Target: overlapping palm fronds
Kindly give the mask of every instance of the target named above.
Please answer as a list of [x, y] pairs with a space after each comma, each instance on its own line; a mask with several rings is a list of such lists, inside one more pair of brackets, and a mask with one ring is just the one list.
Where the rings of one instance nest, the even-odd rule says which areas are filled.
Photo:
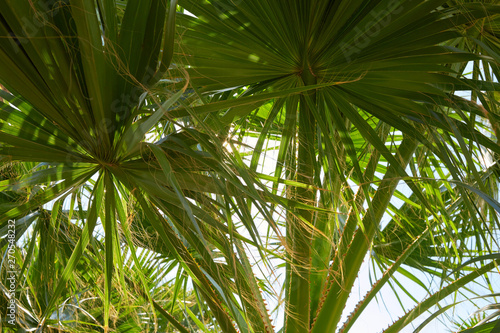
[[[0, 4], [0, 97], [1, 213], [2, 246], [7, 249], [8, 220], [15, 220], [17, 244], [24, 244], [16, 253], [18, 272], [15, 297], [24, 315], [17, 320], [25, 328], [83, 331], [275, 332], [272, 317], [283, 319], [282, 332], [348, 332], [386, 287], [413, 297], [400, 282], [401, 275], [418, 282], [418, 273], [439, 278], [438, 289], [419, 283], [428, 294], [423, 300], [413, 298], [402, 317], [390, 325], [386, 332], [399, 332], [429, 310], [441, 314], [434, 307], [449, 296], [466, 290], [470, 282], [485, 283], [497, 264], [498, 196], [498, 78], [500, 6], [495, 2], [452, 1], [206, 0], [116, 0], [7, 1]], [[347, 318], [349, 297], [366, 258], [377, 269], [368, 293]], [[258, 274], [263, 268], [285, 276], [276, 287], [271, 277]], [[277, 298], [276, 310], [267, 306], [266, 298]], [[13, 297], [4, 283], [4, 302]]]

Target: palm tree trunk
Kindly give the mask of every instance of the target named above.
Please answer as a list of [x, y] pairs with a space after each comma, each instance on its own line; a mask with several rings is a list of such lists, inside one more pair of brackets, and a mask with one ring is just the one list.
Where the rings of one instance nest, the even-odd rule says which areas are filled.
[[[314, 213], [310, 210], [304, 209], [298, 209], [288, 221], [287, 230], [289, 244], [291, 244], [291, 259], [292, 265], [288, 265], [289, 289], [286, 328], [286, 332], [308, 332], [310, 328], [310, 271], [312, 230], [306, 223], [313, 224]], [[315, 120], [309, 103], [315, 103], [317, 93], [313, 92], [300, 97], [300, 107], [298, 135], [297, 181], [309, 185], [309, 188], [297, 188], [294, 199], [305, 204], [314, 205], [316, 193], [312, 187], [314, 176], [315, 142]], [[304, 66], [304, 70], [301, 77], [305, 85], [311, 85], [316, 84], [316, 79], [308, 67]]]
[[[320, 307], [312, 332], [318, 333], [329, 332], [334, 332], [341, 317], [345, 304], [364, 259], [367, 252], [376, 234], [383, 216], [395, 190], [399, 183], [400, 177], [398, 167], [405, 167], [409, 164], [418, 145], [418, 141], [405, 136], [398, 150], [398, 158], [401, 163], [399, 166], [390, 165], [386, 174], [379, 187], [385, 189], [382, 191], [378, 191], [374, 197], [371, 206], [364, 215], [362, 222], [364, 229], [358, 228], [351, 230], [346, 230], [342, 236], [347, 238], [349, 245], [347, 249], [342, 248], [337, 250], [337, 254], [330, 268], [330, 273], [342, 272], [341, 279], [337, 280], [333, 278], [329, 281], [330, 285], [324, 292], [324, 299]], [[341, 241], [340, 246], [344, 243]]]

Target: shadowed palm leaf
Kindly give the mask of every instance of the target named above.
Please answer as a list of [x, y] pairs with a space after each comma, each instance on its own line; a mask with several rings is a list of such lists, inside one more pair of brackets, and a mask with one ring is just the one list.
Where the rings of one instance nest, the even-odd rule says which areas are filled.
[[[347, 332], [383, 287], [399, 285], [398, 275], [418, 280], [415, 268], [441, 279], [438, 291], [422, 285], [431, 294], [389, 327], [386, 332], [398, 332], [432, 307], [495, 268], [495, 233], [498, 226], [497, 105], [499, 45], [497, 24], [500, 8], [495, 2], [446, 1], [192, 0], [175, 0], [83, 1], [4, 1], [0, 6], [0, 81], [5, 88], [0, 91], [0, 153], [4, 169], [22, 167], [0, 181], [2, 193], [0, 229], [7, 236], [9, 219], [16, 219], [17, 239], [26, 241], [27, 252], [18, 252], [24, 282], [34, 285], [18, 295], [29, 316], [22, 325], [41, 329], [69, 327], [68, 321], [78, 318], [82, 329], [127, 331], [146, 330], [274, 332], [264, 299], [273, 294], [271, 276], [259, 280], [256, 268], [283, 271], [284, 305], [278, 305], [277, 315], [285, 317], [282, 332]], [[367, 255], [380, 273], [370, 290], [347, 320], [343, 311]], [[93, 296], [93, 307], [79, 306], [77, 315], [63, 313], [67, 302], [85, 292]], [[61, 312], [69, 317], [60, 322], [55, 319]], [[472, 64], [472, 75], [466, 76], [467, 64]], [[34, 286], [37, 278], [49, 282]]]

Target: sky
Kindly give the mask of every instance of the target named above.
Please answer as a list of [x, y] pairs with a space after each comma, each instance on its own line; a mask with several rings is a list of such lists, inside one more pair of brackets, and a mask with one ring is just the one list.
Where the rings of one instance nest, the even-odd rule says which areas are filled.
[[[398, 288], [397, 291], [398, 298], [392, 289], [387, 284], [381, 291], [379, 301], [372, 301], [353, 327], [350, 332], [355, 333], [380, 332], [401, 315], [403, 314], [401, 304], [408, 309], [412, 307], [414, 302]], [[343, 316], [345, 318], [370, 288], [370, 273], [373, 277], [373, 269], [369, 264], [369, 257], [366, 257], [357, 279]], [[450, 320], [442, 315], [439, 319], [434, 320], [421, 331], [423, 333], [433, 333], [450, 332], [454, 327], [450, 327]], [[455, 319], [464, 318], [473, 313], [477, 308], [468, 302], [464, 302], [453, 310], [448, 311]], [[406, 289], [411, 291], [413, 297], [419, 300], [423, 300], [428, 294], [413, 282], [399, 275], [399, 278]], [[262, 172], [269, 174], [274, 168], [274, 164], [276, 160], [277, 151], [269, 151], [265, 160], [261, 160]], [[263, 270], [260, 273], [256, 270], [261, 277], [268, 276], [284, 276], [284, 270], [271, 272], [262, 267], [255, 267]], [[436, 280], [430, 281], [428, 276], [420, 274], [421, 280], [425, 283], [437, 287], [440, 282]], [[500, 290], [500, 282], [497, 274], [493, 274], [491, 279], [494, 290]], [[278, 312], [275, 324], [278, 328], [283, 325], [282, 320], [283, 316], [282, 312]], [[401, 332], [406, 333], [414, 332], [416, 327], [412, 326], [408, 326]], [[272, 298], [268, 298], [269, 309], [273, 308], [276, 304], [276, 300]], [[279, 284], [283, 282], [282, 278], [276, 280], [274, 287], [278, 293], [280, 289]], [[476, 291], [481, 294], [486, 292], [475, 286], [471, 285], [471, 289]], [[421, 323], [427, 315], [423, 315], [421, 319], [414, 321], [417, 325]], [[254, 146], [255, 142], [247, 141], [247, 145]], [[262, 231], [265, 231], [266, 225], [262, 224]], [[50, 209], [51, 203], [45, 207]], [[404, 184], [399, 189], [403, 191]], [[379, 278], [381, 273], [377, 271]], [[483, 301], [478, 304], [486, 304]], [[100, 232], [98, 227], [96, 232]]]
[[[402, 291], [399, 287], [395, 286], [398, 297], [390, 286], [386, 284], [380, 292], [377, 301], [372, 301], [364, 311], [349, 332], [354, 333], [362, 333], [381, 332], [404, 313], [402, 306], [407, 310], [413, 308], [415, 302]], [[459, 321], [467, 318], [479, 308], [468, 302], [462, 302], [454, 308], [450, 309], [426, 325], [420, 332], [425, 333], [442, 333], [455, 331], [457, 327], [450, 321]], [[346, 318], [361, 298], [365, 296], [371, 285], [370, 280], [370, 273], [373, 279], [374, 271], [367, 256], [361, 269], [345, 310], [342, 317]], [[428, 292], [410, 280], [400, 274], [396, 274], [400, 282], [412, 295], [416, 300], [421, 301], [429, 296]], [[276, 161], [278, 150], [269, 150], [261, 160], [259, 172], [266, 174], [272, 174]], [[440, 281], [437, 277], [432, 278], [415, 270], [411, 271], [434, 292], [438, 290]], [[413, 332], [430, 314], [425, 313], [401, 331], [403, 333]], [[284, 276], [284, 269], [274, 272], [260, 268], [264, 270], [260, 277], [263, 278], [271, 276]], [[490, 292], [472, 283], [466, 286], [480, 295], [490, 294]], [[497, 273], [490, 274], [494, 290], [500, 290], [500, 280]], [[439, 304], [446, 305], [475, 295], [468, 292], [465, 297], [454, 299], [449, 297]], [[404, 194], [410, 195], [411, 191], [403, 181], [397, 189]], [[282, 310], [276, 314], [275, 326], [279, 327], [283, 325]], [[255, 146], [256, 138], [247, 138], [245, 144], [251, 147]], [[276, 299], [268, 298], [269, 309], [277, 304]], [[401, 205], [402, 201], [394, 198], [393, 204], [397, 207]], [[279, 284], [284, 282], [282, 277], [275, 285], [275, 290], [279, 290]], [[488, 301], [480, 301], [475, 302], [480, 306], [488, 305]], [[386, 214], [381, 224], [386, 224], [390, 217]], [[463, 92], [462, 97], [470, 97], [470, 93]], [[278, 146], [277, 143], [269, 142], [269, 147]], [[265, 231], [266, 226], [264, 222], [261, 228]], [[376, 276], [380, 277], [382, 273], [378, 271]], [[403, 265], [404, 269], [412, 269]], [[437, 306], [432, 310], [437, 311]], [[472, 66], [468, 67], [472, 70]]]

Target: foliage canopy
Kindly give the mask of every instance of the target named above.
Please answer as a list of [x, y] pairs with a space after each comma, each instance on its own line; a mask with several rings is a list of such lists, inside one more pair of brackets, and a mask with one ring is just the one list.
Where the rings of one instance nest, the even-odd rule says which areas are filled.
[[[417, 331], [453, 306], [459, 295], [470, 295], [471, 282], [483, 286], [485, 291], [475, 297], [495, 307], [496, 291], [489, 274], [498, 270], [498, 155], [500, 31], [500, 6], [496, 1], [440, 0], [61, 0], [0, 1], [0, 173], [0, 246], [5, 254], [0, 270], [3, 311], [11, 299], [17, 303], [16, 325], [27, 330], [77, 332], [276, 332], [272, 321], [277, 319], [282, 333], [354, 332], [356, 323], [380, 297], [382, 290], [393, 289], [405, 311], [383, 332], [398, 332], [412, 325]], [[468, 332], [492, 332], [500, 326], [497, 312], [478, 320], [462, 320], [453, 329]], [[372, 267], [369, 291], [353, 309], [348, 308], [353, 287], [366, 264]], [[15, 260], [15, 293], [9, 288], [10, 252]], [[422, 276], [439, 280], [434, 287], [422, 282]], [[13, 228], [18, 247], [13, 250], [9, 236]], [[412, 290], [420, 287], [426, 296], [419, 300]], [[7, 312], [2, 312], [2, 326], [9, 328]]]

